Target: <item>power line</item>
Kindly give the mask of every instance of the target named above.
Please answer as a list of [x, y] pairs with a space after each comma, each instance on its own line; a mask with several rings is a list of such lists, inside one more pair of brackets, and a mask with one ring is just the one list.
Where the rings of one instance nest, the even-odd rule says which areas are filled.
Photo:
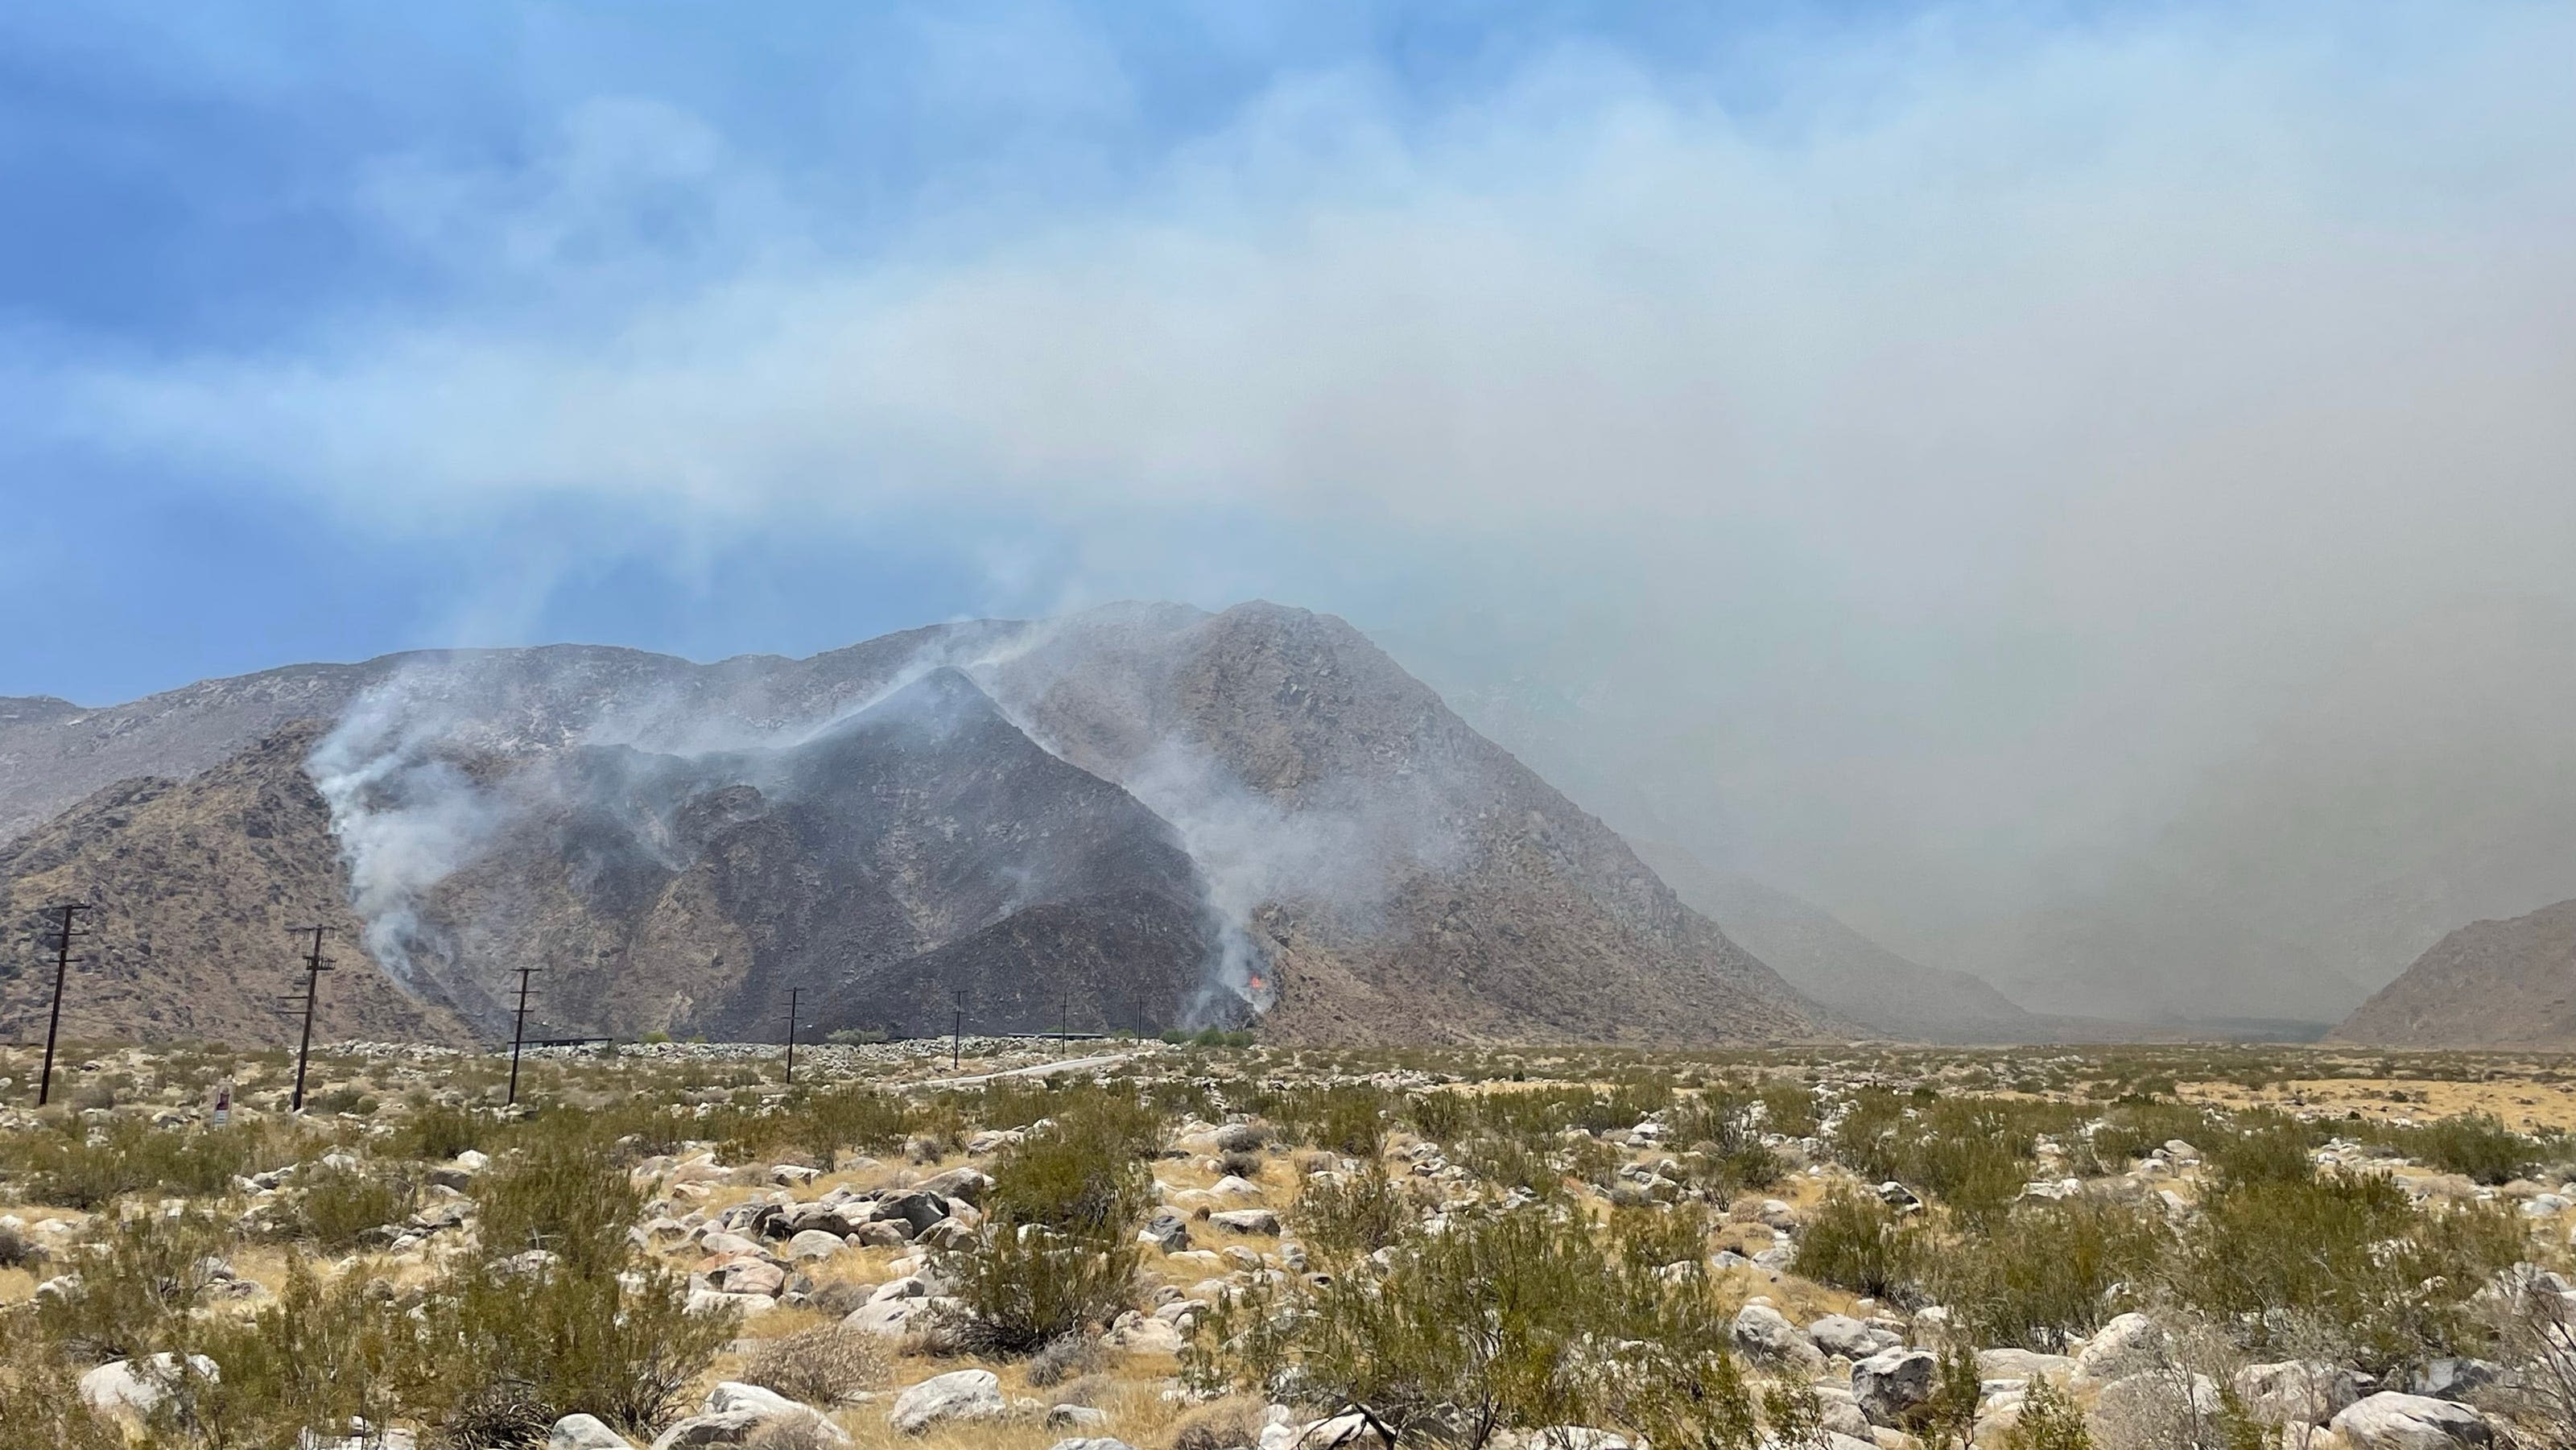
[[300, 1113], [304, 1105], [311, 1036], [318, 996], [318, 978], [321, 973], [333, 969], [323, 954], [324, 937], [332, 930], [327, 925], [292, 928], [295, 934], [311, 933], [311, 948], [305, 958], [306, 980], [302, 1004], [302, 1025], [295, 1080], [289, 1111]]
[[785, 1086], [793, 1087], [794, 1056], [800, 988], [790, 987], [789, 997], [786, 1040]]
[[75, 922], [76, 913], [96, 910], [89, 903], [65, 902], [47, 906], [46, 912], [59, 914], [57, 964], [37, 1102], [40, 1109], [49, 1102], [51, 1075], [55, 1058], [59, 1024], [72, 943], [75, 938], [95, 935], [95, 929], [76, 929]]
[[524, 966], [516, 969], [520, 979], [514, 1021], [511, 1068], [505, 1106], [514, 1106], [517, 1094], [531, 977], [539, 968]]

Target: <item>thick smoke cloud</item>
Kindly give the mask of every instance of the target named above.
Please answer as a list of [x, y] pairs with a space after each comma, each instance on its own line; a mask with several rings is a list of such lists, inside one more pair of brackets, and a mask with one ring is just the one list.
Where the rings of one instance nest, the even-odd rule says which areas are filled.
[[[2566, 606], [2576, 541], [2576, 113], [2576, 20], [2560, 5], [2175, 7], [2046, 21], [2019, 7], [1954, 6], [1820, 37], [1782, 34], [1705, 64], [1574, 48], [1535, 57], [1475, 94], [1424, 107], [1357, 73], [1297, 75], [1132, 178], [1028, 211], [997, 200], [850, 248], [732, 139], [667, 106], [585, 107], [522, 173], [388, 168], [364, 204], [495, 286], [420, 317], [366, 316], [290, 355], [202, 355], [87, 372], [63, 402], [78, 427], [391, 527], [467, 527], [537, 501], [694, 536], [947, 518], [962, 533], [1005, 515], [1070, 546], [1008, 581], [1004, 609], [1110, 595], [1283, 596], [1388, 628], [1399, 649], [1598, 804], [1644, 799], [1660, 833], [1827, 902], [1896, 946], [1952, 966], [2045, 974], [2065, 951], [2025, 941], [2033, 915], [2125, 888], [2229, 764], [2256, 758], [2323, 680], [2479, 594]], [[617, 242], [626, 199], [681, 196], [700, 208], [703, 247]], [[2154, 872], [2185, 884], [2229, 876], [2223, 853], [2199, 850]], [[979, 180], [1005, 198], [1039, 166], [1002, 157]], [[2219, 1007], [2331, 1011], [2327, 990]], [[2291, 838], [2294, 879], [2339, 847]], [[2527, 714], [2542, 698], [2504, 686], [2492, 707]], [[2408, 735], [2399, 757], [2442, 756], [2443, 740]], [[2184, 887], [2136, 910], [2192, 910]], [[2349, 884], [2298, 898], [2318, 916]]]

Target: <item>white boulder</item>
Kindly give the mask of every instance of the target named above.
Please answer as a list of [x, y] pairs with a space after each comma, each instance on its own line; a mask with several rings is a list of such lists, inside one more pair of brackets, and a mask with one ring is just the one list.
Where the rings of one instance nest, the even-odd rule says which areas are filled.
[[904, 1389], [897, 1397], [887, 1419], [892, 1428], [906, 1434], [919, 1434], [936, 1424], [994, 1419], [1006, 1414], [1007, 1406], [999, 1391], [997, 1376], [988, 1371], [969, 1369], [935, 1376]]

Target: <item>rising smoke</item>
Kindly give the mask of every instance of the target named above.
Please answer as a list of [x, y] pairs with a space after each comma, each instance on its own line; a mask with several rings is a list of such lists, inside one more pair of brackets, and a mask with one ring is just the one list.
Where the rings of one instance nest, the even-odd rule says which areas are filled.
[[[759, 672], [620, 653], [621, 674], [602, 683], [591, 652], [563, 650], [422, 657], [364, 694], [314, 749], [307, 767], [330, 809], [369, 952], [410, 989], [427, 990], [460, 968], [460, 942], [425, 910], [445, 884], [519, 826], [573, 814], [616, 825], [622, 845], [680, 869], [689, 851], [640, 775], [753, 785], [771, 800], [793, 798], [800, 784], [777, 763], [797, 748], [885, 706], [940, 668], [962, 671], [1016, 727], [1047, 751], [1115, 782], [1170, 826], [1197, 870], [1213, 950], [1182, 1013], [1195, 1026], [1268, 1011], [1279, 986], [1253, 918], [1265, 904], [1291, 901], [1328, 914], [1342, 930], [1366, 932], [1396, 881], [1449, 860], [1460, 846], [1429, 777], [1404, 789], [1344, 790], [1292, 800], [1251, 788], [1157, 698], [1156, 652], [1171, 647], [1171, 625], [1202, 618], [1191, 610], [1146, 615], [1160, 626], [1139, 629], [1135, 612], [1115, 608], [1076, 618], [1000, 629], [966, 625], [932, 634], [912, 653], [847, 676], [791, 677], [816, 663], [779, 661]], [[1037, 859], [1022, 863], [1024, 896], [1039, 889], [1051, 870]]]

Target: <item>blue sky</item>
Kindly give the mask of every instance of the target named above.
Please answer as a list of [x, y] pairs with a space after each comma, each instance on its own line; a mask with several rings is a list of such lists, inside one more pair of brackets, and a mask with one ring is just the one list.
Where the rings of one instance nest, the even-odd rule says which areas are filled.
[[[104, 702], [216, 673], [456, 640], [604, 639], [696, 653], [817, 649], [928, 618], [1053, 602], [1049, 587], [995, 585], [993, 554], [1051, 575], [1082, 542], [976, 508], [848, 519], [635, 520], [591, 503], [508, 499], [465, 520], [369, 519], [346, 503], [363, 478], [315, 493], [259, 486], [270, 459], [228, 466], [179, 447], [130, 451], [68, 422], [57, 384], [67, 373], [238, 359], [280, 362], [439, 316], [597, 318], [699, 287], [775, 247], [855, 268], [896, 250], [984, 246], [1152, 187], [1174, 152], [1223, 133], [1266, 98], [1303, 83], [1347, 87], [1393, 127], [1472, 106], [1541, 57], [1594, 49], [1623, 65], [1679, 56], [1715, 68], [1746, 38], [1846, 23], [1835, 13], [1610, 6], [974, 6], [460, 5], [102, 6], [17, 8], [0, 18], [0, 178], [17, 221], [0, 232], [0, 335], [21, 386], [4, 458], [14, 515], [4, 602], [23, 621], [0, 648], [0, 689]], [[1135, 582], [1174, 591], [1209, 582], [1151, 570]], [[542, 238], [496, 236], [513, 207]]]
[[728, 6], [666, 3], [25, 6], [0, 11], [0, 607], [0, 690], [106, 703], [210, 675], [419, 646], [588, 639], [688, 653], [808, 652], [929, 620], [1155, 595], [1215, 605], [1258, 595], [1346, 614], [1467, 679], [1575, 713], [1611, 772], [1776, 856], [1774, 878], [1853, 899], [1976, 896], [1924, 861], [2017, 876], [2140, 828], [2214, 761], [2245, 747], [2327, 661], [2479, 595], [2570, 605], [2576, 485], [2576, 13], [2545, 3], [1308, 4]]

